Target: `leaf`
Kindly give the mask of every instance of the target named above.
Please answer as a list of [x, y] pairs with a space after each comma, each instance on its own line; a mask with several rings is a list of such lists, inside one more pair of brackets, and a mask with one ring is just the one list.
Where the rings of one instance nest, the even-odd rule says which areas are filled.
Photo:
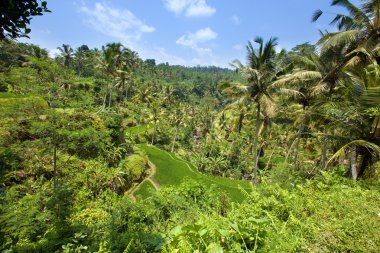
[[312, 21], [314, 22], [318, 20], [323, 13], [320, 9], [319, 9], [315, 11], [312, 16]]
[[209, 244], [207, 248], [208, 252], [209, 253], [222, 253], [223, 251], [223, 246], [222, 248], [219, 244], [215, 243], [211, 243], [210, 246]]
[[220, 235], [224, 237], [226, 237], [228, 234], [228, 230], [223, 229], [219, 229], [217, 230]]
[[375, 152], [375, 155], [379, 156], [380, 154], [380, 147], [373, 143], [363, 140], [355, 140], [346, 144], [339, 149], [330, 159], [327, 163], [325, 167], [326, 168], [328, 168], [329, 164], [334, 160], [337, 158], [342, 157], [346, 154], [347, 150], [352, 146], [360, 146], [366, 148]]
[[203, 229], [198, 232], [198, 233], [201, 237], [207, 233], [209, 231], [207, 229]]
[[251, 217], [249, 218], [248, 219], [248, 220], [253, 222], [257, 224], [266, 223], [269, 221], [267, 218], [256, 219], [256, 218]]
[[172, 235], [175, 236], [177, 236], [182, 233], [182, 227], [183, 226], [179, 225], [175, 227], [170, 231], [171, 236]]
[[236, 231], [240, 233], [240, 231], [237, 223], [235, 222], [233, 223], [229, 222], [229, 225]]

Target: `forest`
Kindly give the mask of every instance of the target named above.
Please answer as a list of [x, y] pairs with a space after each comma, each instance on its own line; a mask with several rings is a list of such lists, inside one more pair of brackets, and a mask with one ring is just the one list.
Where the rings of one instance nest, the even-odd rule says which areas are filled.
[[[380, 0], [362, 0], [358, 6], [346, 0], [333, 0], [332, 5], [339, 7], [343, 14], [337, 14], [331, 22], [336, 28], [336, 32], [322, 32], [317, 44], [306, 42], [287, 50], [275, 50], [280, 39], [256, 37], [245, 45], [246, 62], [233, 61], [230, 68], [157, 64], [155, 59], [142, 59], [137, 52], [118, 42], [106, 44], [99, 49], [84, 45], [74, 49], [68, 44], [58, 45], [59, 55], [51, 57], [46, 49], [34, 44], [18, 42], [15, 38], [30, 33], [26, 25], [1, 29], [0, 50], [0, 252], [7, 252], [327, 252], [380, 252]], [[310, 17], [316, 22], [324, 14], [323, 10], [318, 10]], [[43, 8], [38, 12], [48, 11], [44, 1]]]

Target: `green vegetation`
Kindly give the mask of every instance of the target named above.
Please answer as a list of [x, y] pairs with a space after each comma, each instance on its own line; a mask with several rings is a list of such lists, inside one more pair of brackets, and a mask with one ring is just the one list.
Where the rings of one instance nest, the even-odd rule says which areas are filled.
[[161, 186], [180, 185], [185, 180], [196, 181], [207, 187], [216, 186], [220, 190], [229, 194], [232, 200], [237, 201], [242, 201], [244, 198], [242, 191], [250, 192], [252, 188], [249, 182], [247, 181], [230, 180], [225, 178], [213, 176], [205, 175], [198, 172], [195, 167], [191, 165], [187, 162], [178, 158], [174, 155], [150, 146], [144, 145], [139, 147], [146, 152], [149, 158], [156, 166], [157, 171], [154, 177]]
[[132, 194], [139, 200], [143, 200], [147, 198], [152, 197], [156, 189], [152, 183], [148, 180], [144, 180], [138, 187], [134, 193]]
[[[380, 208], [377, 204], [380, 198], [380, 106], [379, 1], [367, 0], [357, 7], [348, 1], [335, 0], [331, 3], [345, 8], [347, 15], [339, 15], [332, 21], [338, 25], [338, 32], [323, 34], [317, 45], [301, 44], [288, 51], [276, 52], [277, 38], [265, 39], [258, 37], [247, 45], [247, 63], [233, 62], [234, 70], [211, 67], [188, 67], [156, 64], [154, 59], [142, 60], [137, 53], [118, 43], [110, 43], [99, 49], [90, 49], [86, 44], [75, 49], [66, 43], [58, 48], [60, 55], [53, 59], [49, 57], [46, 50], [37, 46], [0, 38], [0, 252], [378, 252], [380, 245]], [[318, 9], [312, 19], [317, 20], [324, 13]]]

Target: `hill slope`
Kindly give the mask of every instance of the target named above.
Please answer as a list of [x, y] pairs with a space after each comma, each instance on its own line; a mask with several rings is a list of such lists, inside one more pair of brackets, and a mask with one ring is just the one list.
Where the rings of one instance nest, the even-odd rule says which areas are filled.
[[175, 155], [152, 146], [145, 144], [141, 144], [137, 146], [147, 154], [151, 162], [156, 165], [157, 171], [153, 177], [161, 186], [178, 185], [187, 178], [193, 179], [206, 185], [215, 185], [223, 191], [229, 194], [232, 200], [239, 202], [244, 199], [244, 195], [241, 189], [250, 192], [252, 189], [251, 183], [247, 181], [232, 180], [230, 179], [219, 177], [206, 175], [199, 173], [195, 167], [188, 162], [178, 158]]

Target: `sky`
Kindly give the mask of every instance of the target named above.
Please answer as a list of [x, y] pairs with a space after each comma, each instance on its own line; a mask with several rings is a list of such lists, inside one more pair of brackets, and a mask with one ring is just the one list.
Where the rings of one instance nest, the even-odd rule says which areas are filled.
[[[228, 67], [233, 60], [238, 59], [245, 63], [246, 47], [248, 41], [260, 36], [267, 40], [271, 37], [278, 37], [279, 41], [278, 50], [283, 48], [289, 50], [295, 46], [305, 42], [316, 43], [319, 38], [319, 30], [335, 30], [329, 23], [336, 13], [341, 13], [342, 9], [330, 6], [330, 0], [274, 0], [270, 1], [258, 0], [52, 0], [48, 1], [48, 8], [53, 12], [32, 18], [30, 27], [32, 31], [29, 39], [23, 38], [21, 42], [32, 43], [48, 49], [51, 55], [57, 54], [57, 47], [63, 44], [70, 44], [74, 49], [84, 44], [92, 48], [99, 48], [107, 43], [114, 42], [120, 42], [125, 46], [137, 52], [142, 59], [156, 59], [157, 63], [167, 62], [172, 65], [200, 66], [211, 66]], [[318, 22], [312, 23], [310, 18], [316, 9], [322, 9], [325, 13]]]

